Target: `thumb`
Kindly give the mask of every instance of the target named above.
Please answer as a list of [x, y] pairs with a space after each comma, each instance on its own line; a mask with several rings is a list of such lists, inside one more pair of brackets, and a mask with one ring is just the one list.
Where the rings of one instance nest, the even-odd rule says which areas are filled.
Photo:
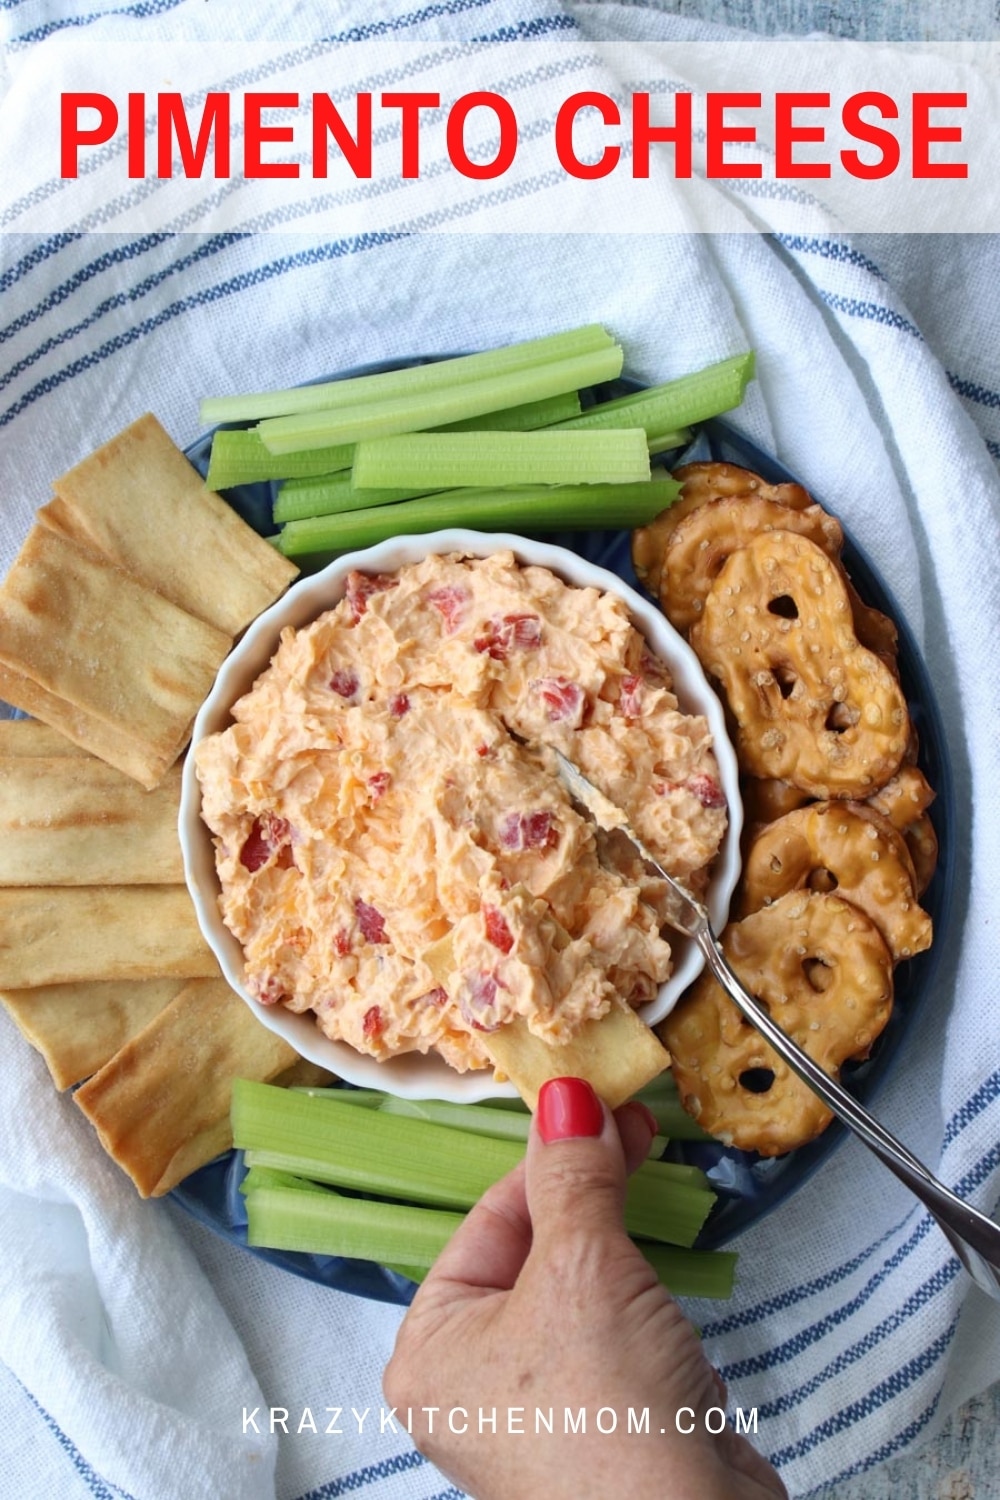
[[[569, 1235], [579, 1233], [589, 1238], [622, 1229], [627, 1170], [626, 1155], [618, 1123], [587, 1081], [572, 1076], [547, 1080], [540, 1090], [526, 1158], [526, 1193], [534, 1244], [544, 1251], [546, 1241], [557, 1239], [563, 1244]], [[648, 1133], [641, 1150], [643, 1155], [649, 1144]]]

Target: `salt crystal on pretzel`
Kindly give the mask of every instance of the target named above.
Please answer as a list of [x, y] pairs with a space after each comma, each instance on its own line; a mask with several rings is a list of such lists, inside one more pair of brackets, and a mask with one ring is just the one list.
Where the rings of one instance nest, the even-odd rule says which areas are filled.
[[[721, 940], [727, 959], [745, 987], [766, 1005], [775, 1021], [832, 1076], [837, 1077], [845, 1060], [865, 1057], [890, 1017], [893, 995], [891, 954], [871, 919], [835, 894], [793, 892], [726, 929]], [[828, 1108], [770, 1047], [706, 971], [658, 1030], [672, 1055], [672, 1069], [684, 1107], [707, 1130], [725, 1143], [766, 1156], [778, 1156], [817, 1137], [833, 1118]]]
[[730, 556], [707, 596], [702, 617], [691, 632], [691, 643], [704, 666], [720, 683], [737, 726], [737, 747], [744, 770], [753, 776], [786, 780], [815, 797], [864, 799], [892, 778], [902, 761], [910, 730], [905, 699], [896, 679], [880, 658], [860, 645], [854, 632], [848, 593], [838, 569], [815, 543], [787, 532], [771, 532], [756, 539]]

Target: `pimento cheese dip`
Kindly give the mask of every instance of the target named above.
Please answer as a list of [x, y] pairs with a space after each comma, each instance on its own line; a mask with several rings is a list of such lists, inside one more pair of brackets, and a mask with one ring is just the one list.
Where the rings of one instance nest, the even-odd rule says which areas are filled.
[[[201, 742], [195, 752], [204, 819], [214, 834], [222, 916], [244, 949], [247, 988], [261, 1002], [314, 1013], [323, 1032], [377, 1058], [433, 1049], [460, 1071], [490, 1065], [481, 1037], [518, 1015], [551, 1044], [568, 1040], [584, 1020], [605, 1014], [617, 993], [633, 1006], [648, 1002], [671, 972], [670, 945], [661, 934], [663, 886], [630, 854], [609, 858], [612, 840], [574, 809], [545, 748], [558, 746], [628, 817], [667, 870], [700, 889], [726, 828], [726, 808], [706, 721], [679, 711], [669, 677], [614, 595], [566, 584], [544, 567], [518, 565], [511, 552], [482, 559], [436, 554], [390, 575], [351, 574], [341, 603], [304, 629], [286, 629], [270, 666], [232, 710], [233, 725]], [[447, 937], [451, 969], [447, 987], [438, 984], [422, 955]]]

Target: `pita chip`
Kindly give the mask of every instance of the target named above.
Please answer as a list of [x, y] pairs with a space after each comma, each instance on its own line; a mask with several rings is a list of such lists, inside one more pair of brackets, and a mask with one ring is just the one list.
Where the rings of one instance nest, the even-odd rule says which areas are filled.
[[147, 792], [120, 771], [91, 756], [0, 756], [0, 886], [94, 886], [183, 884], [184, 876], [177, 826], [180, 792], [180, 767], [172, 768], [158, 788]]
[[183, 988], [186, 980], [175, 978], [136, 981], [103, 981], [50, 985], [32, 989], [0, 991], [0, 999], [27, 1041], [39, 1051], [58, 1089], [63, 1090], [92, 1075], [105, 1065], [131, 1038], [139, 1033]]
[[[185, 745], [195, 713], [208, 693], [232, 639], [174, 605], [102, 557], [42, 525], [35, 524], [0, 590], [0, 663], [12, 676], [1, 684], [11, 703], [52, 723], [88, 748], [87, 727], [94, 720], [137, 744], [145, 754], [144, 786], [154, 786]], [[26, 679], [42, 692], [17, 697], [18, 679]], [[68, 705], [69, 713], [59, 718], [51, 713], [53, 699]]]
[[142, 1197], [164, 1194], [185, 1176], [232, 1145], [229, 1117], [232, 1083], [238, 1076], [268, 1082], [292, 1066], [297, 1056], [289, 1044], [260, 1024], [246, 1003], [220, 978], [200, 980], [186, 986], [165, 1009], [74, 1094], [74, 1099], [96, 1129], [105, 1149], [131, 1177]]
[[284, 592], [299, 570], [255, 533], [202, 479], [154, 416], [147, 413], [54, 482], [56, 499], [39, 512], [42, 520], [62, 533], [102, 553], [182, 609], [233, 637]]
[[218, 975], [218, 964], [202, 935], [186, 886], [173, 885], [117, 887], [41, 887], [0, 889], [0, 990], [102, 980], [136, 980], [172, 977], [184, 979]]
[[0, 719], [0, 756], [5, 757], [15, 756], [48, 757], [63, 755], [84, 756], [87, 752], [49, 725], [37, 719], [25, 718]]

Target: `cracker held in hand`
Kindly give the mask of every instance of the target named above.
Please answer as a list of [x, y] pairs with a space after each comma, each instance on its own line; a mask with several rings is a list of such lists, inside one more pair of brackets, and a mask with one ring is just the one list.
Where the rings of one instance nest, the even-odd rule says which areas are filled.
[[180, 608], [233, 637], [284, 592], [299, 570], [259, 536], [204, 481], [154, 416], [147, 413], [54, 482], [55, 499], [41, 511], [40, 518], [63, 534], [101, 553]]

